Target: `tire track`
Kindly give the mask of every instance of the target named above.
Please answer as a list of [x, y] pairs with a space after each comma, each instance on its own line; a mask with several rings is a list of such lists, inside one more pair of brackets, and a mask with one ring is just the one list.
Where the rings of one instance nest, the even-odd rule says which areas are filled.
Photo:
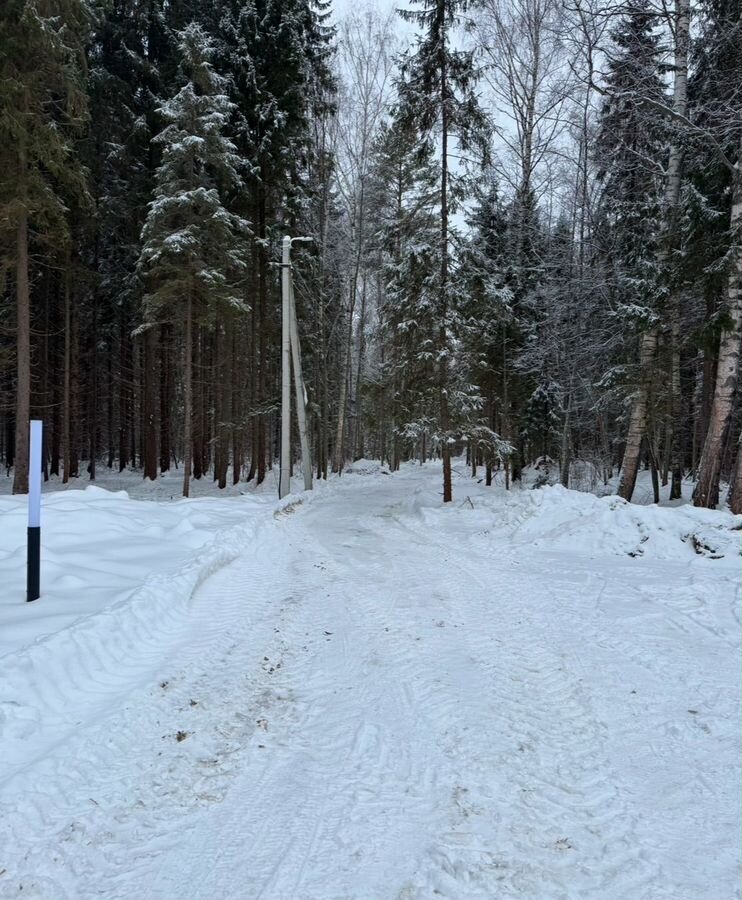
[[[457, 897], [464, 882], [469, 896], [485, 896], [496, 887], [499, 897], [543, 896], [557, 890], [563, 897], [661, 897], [659, 870], [637, 849], [636, 814], [631, 812], [630, 797], [620, 795], [618, 781], [604, 750], [605, 733], [573, 676], [547, 647], [555, 646], [554, 638], [532, 616], [521, 573], [516, 584], [498, 567], [496, 576], [500, 590], [496, 601], [487, 599], [491, 592], [478, 570], [493, 567], [490, 559], [477, 566], [469, 550], [433, 541], [433, 557], [445, 561], [439, 576], [432, 578], [451, 616], [467, 609], [467, 626], [462, 629], [473, 670], [467, 673], [480, 696], [487, 695], [498, 724], [511, 738], [511, 746], [497, 754], [494, 747], [475, 747], [471, 734], [460, 733], [458, 739], [472, 748], [466, 768], [469, 782], [475, 774], [482, 784], [498, 783], [495, 773], [505, 767], [517, 787], [499, 785], [506, 793], [494, 797], [489, 789], [470, 791], [472, 807], [487, 810], [493, 803], [510, 810], [502, 842], [515, 848], [514, 858], [481, 849], [466, 854], [459, 845], [443, 847], [431, 855], [439, 870], [431, 872], [421, 891], [434, 890], [445, 896]], [[420, 546], [431, 546], [427, 531], [424, 540], [409, 524], [395, 523]], [[483, 713], [479, 701], [465, 718]], [[499, 637], [493, 655], [493, 636]], [[468, 854], [472, 865], [463, 864]]]
[[[593, 578], [587, 565], [565, 574], [546, 560], [531, 568], [501, 541], [487, 544], [455, 509], [425, 509], [426, 495], [416, 487], [409, 502], [398, 499], [407, 484], [383, 480], [344, 488], [271, 523], [245, 557], [209, 580], [198, 592], [195, 626], [164, 667], [162, 682], [141, 688], [118, 710], [27, 776], [27, 794], [1, 825], [26, 852], [17, 871], [38, 900], [173, 900], [434, 900], [443, 896], [456, 900], [698, 900], [662, 869], [642, 821], [648, 802], [627, 780], [619, 758], [638, 722], [629, 712], [604, 720], [606, 682], [651, 668], [652, 640], [638, 646], [602, 627], [600, 603], [611, 602], [612, 584]], [[51, 845], [58, 847], [59, 878], [33, 882], [34, 866]], [[605, 674], [586, 669], [579, 649], [593, 643], [590, 661], [606, 660]], [[48, 778], [60, 786], [51, 801], [44, 787]], [[132, 772], [132, 753], [141, 767]]]

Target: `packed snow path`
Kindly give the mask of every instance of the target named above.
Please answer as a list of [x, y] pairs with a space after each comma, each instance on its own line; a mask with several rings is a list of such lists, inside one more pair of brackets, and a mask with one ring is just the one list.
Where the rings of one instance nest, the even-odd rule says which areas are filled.
[[348, 478], [335, 490], [267, 518], [243, 556], [207, 580], [193, 598], [191, 613], [161, 660], [144, 654], [115, 683], [95, 685], [111, 708], [80, 721], [63, 742], [5, 784], [0, 839], [0, 896], [61, 900], [341, 900], [432, 900], [436, 898], [642, 900], [732, 900], [736, 886], [736, 568], [692, 555], [683, 563], [595, 553], [535, 550], [489, 529], [477, 494], [468, 504], [463, 480], [454, 507], [440, 508], [435, 468], [409, 469], [400, 475]]

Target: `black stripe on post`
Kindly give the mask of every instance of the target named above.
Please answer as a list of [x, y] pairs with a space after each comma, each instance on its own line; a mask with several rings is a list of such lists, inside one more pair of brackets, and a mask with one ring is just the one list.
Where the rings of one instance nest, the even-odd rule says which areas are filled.
[[28, 559], [27, 560], [27, 602], [34, 601], [40, 597], [40, 527], [28, 527], [27, 532]]

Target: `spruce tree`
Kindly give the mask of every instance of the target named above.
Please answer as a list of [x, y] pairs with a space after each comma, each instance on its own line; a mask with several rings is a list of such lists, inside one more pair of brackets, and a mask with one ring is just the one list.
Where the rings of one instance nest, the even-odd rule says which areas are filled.
[[658, 283], [656, 269], [662, 197], [662, 170], [666, 160], [666, 132], [661, 123], [648, 114], [641, 102], [647, 97], [660, 104], [666, 99], [661, 74], [659, 39], [655, 32], [656, 16], [646, 6], [632, 6], [612, 34], [617, 53], [610, 59], [605, 98], [601, 109], [593, 153], [597, 166], [597, 176], [601, 189], [601, 214], [606, 227], [609, 244], [603, 246], [603, 252], [610, 257], [615, 275], [613, 298], [627, 326], [639, 327], [654, 323], [657, 317]]
[[177, 324], [183, 335], [184, 496], [188, 496], [191, 471], [191, 421], [193, 402], [192, 358], [194, 326], [213, 327], [218, 306], [245, 309], [241, 282], [245, 267], [245, 246], [248, 230], [247, 221], [228, 210], [228, 195], [241, 184], [241, 161], [234, 144], [223, 133], [234, 106], [226, 95], [224, 81], [212, 69], [213, 42], [198, 24], [190, 24], [180, 35], [181, 70], [186, 84], [159, 110], [167, 125], [155, 140], [162, 148], [162, 160], [156, 174], [155, 197], [151, 204], [142, 233], [143, 245], [139, 266], [149, 288], [144, 300], [145, 326], [166, 322]]
[[[662, 313], [661, 304], [663, 276], [658, 266], [663, 228], [663, 194], [665, 187], [663, 173], [667, 166], [667, 129], [662, 119], [648, 111], [647, 102], [657, 105], [666, 103], [656, 25], [656, 16], [645, 4], [632, 4], [611, 34], [616, 51], [610, 60], [605, 95], [593, 152], [597, 165], [597, 177], [601, 187], [602, 251], [612, 272], [611, 301], [625, 331], [634, 332], [643, 348], [638, 373], [632, 380], [632, 436], [620, 489], [628, 500], [633, 490], [641, 439], [635, 436], [639, 427], [644, 431], [651, 412], [652, 380], [655, 376], [654, 355]], [[656, 461], [658, 448], [650, 445], [650, 456]]]
[[468, 220], [469, 232], [460, 260], [459, 347], [467, 378], [476, 385], [483, 404], [483, 414], [477, 428], [480, 455], [485, 463], [487, 484], [491, 483], [493, 465], [503, 457], [508, 461], [512, 448], [505, 445], [500, 436], [508, 426], [509, 418], [505, 405], [508, 395], [506, 382], [507, 374], [503, 348], [513, 340], [514, 318], [514, 294], [512, 280], [509, 276], [509, 217], [495, 180], [485, 176], [475, 199], [475, 204]]
[[84, 0], [6, 0], [0, 12], [0, 168], [4, 174], [0, 186], [0, 227], [4, 243], [13, 244], [9, 260], [15, 272], [16, 316], [16, 378], [14, 494], [28, 492], [28, 435], [31, 400], [31, 250], [64, 259], [63, 247], [71, 241], [66, 209], [72, 197], [85, 194], [84, 174], [73, 144], [74, 133], [85, 121], [87, 101], [83, 83], [84, 47], [87, 34], [89, 12]]
[[[631, 90], [637, 107], [648, 112], [647, 127], [656, 121], [673, 124], [667, 131], [667, 162], [662, 165], [663, 193], [660, 235], [658, 239], [655, 263], [657, 275], [657, 302], [648, 307], [656, 317], [642, 329], [639, 344], [639, 378], [633, 397], [622, 462], [622, 469], [618, 492], [623, 499], [630, 500], [634, 491], [643, 443], [648, 443], [656, 483], [657, 454], [653, 442], [647, 439], [652, 421], [652, 402], [655, 397], [654, 384], [659, 373], [658, 361], [661, 331], [665, 329], [669, 336], [666, 345], [668, 352], [666, 380], [668, 386], [665, 419], [665, 443], [669, 451], [668, 467], [672, 468], [671, 500], [678, 498], [681, 492], [682, 466], [679, 452], [681, 432], [679, 427], [681, 395], [680, 354], [681, 335], [679, 287], [676, 264], [679, 245], [685, 138], [685, 128], [677, 125], [687, 120], [687, 90], [690, 19], [690, 0], [675, 0], [673, 12], [667, 15], [667, 25], [673, 41], [673, 75], [672, 106], [653, 97], [654, 86], [650, 81], [646, 86], [637, 80]], [[655, 498], [659, 501], [659, 490], [655, 484]]]
[[251, 221], [256, 240], [251, 245], [249, 276], [243, 287], [253, 309], [250, 370], [252, 375], [247, 413], [253, 426], [253, 455], [249, 476], [264, 480], [270, 443], [269, 415], [273, 408], [273, 359], [276, 336], [273, 329], [280, 298], [276, 270], [272, 267], [283, 232], [298, 228], [312, 200], [310, 168], [314, 150], [312, 131], [314, 119], [332, 99], [334, 84], [329, 65], [334, 31], [327, 25], [328, 3], [309, 0], [223, 0], [218, 10], [198, 5], [201, 19], [207, 19], [215, 41], [214, 69], [228, 77], [228, 92], [233, 105], [229, 133], [246, 164], [243, 184], [235, 199], [235, 209]]
[[382, 127], [375, 142], [368, 214], [378, 225], [374, 240], [379, 257], [382, 292], [380, 300], [378, 339], [383, 349], [381, 373], [385, 401], [385, 415], [389, 414], [392, 436], [391, 467], [398, 468], [404, 443], [420, 445], [430, 432], [434, 416], [435, 345], [437, 337], [435, 312], [437, 301], [431, 287], [436, 284], [438, 237], [436, 215], [438, 190], [434, 148], [430, 142], [420, 141], [418, 133], [395, 107], [389, 123]]
[[435, 134], [439, 140], [439, 233], [438, 242], [439, 266], [436, 285], [431, 287], [436, 298], [437, 335], [434, 352], [437, 371], [438, 413], [438, 434], [443, 466], [443, 503], [452, 501], [451, 466], [451, 445], [454, 439], [452, 431], [449, 376], [451, 360], [451, 326], [456, 294], [452, 284], [453, 253], [451, 213], [456, 203], [455, 174], [452, 170], [452, 143], [455, 139], [463, 152], [474, 150], [486, 156], [486, 119], [479, 105], [475, 88], [477, 76], [472, 52], [454, 49], [454, 34], [465, 0], [413, 0], [416, 9], [399, 11], [404, 19], [417, 25], [421, 30], [416, 50], [403, 61], [402, 106], [405, 115], [415, 123], [421, 135], [428, 140]]
[[[97, 418], [97, 381], [98, 357], [109, 360], [106, 382], [108, 460], [111, 467], [117, 449], [120, 470], [136, 460], [136, 447], [129, 445], [130, 426], [136, 417], [136, 395], [132, 362], [143, 349], [141, 396], [142, 413], [141, 454], [145, 479], [157, 476], [157, 433], [159, 424], [162, 470], [169, 468], [169, 408], [172, 403], [167, 367], [169, 354], [164, 337], [169, 327], [152, 328], [139, 338], [132, 334], [141, 321], [143, 286], [137, 272], [142, 230], [152, 192], [161, 149], [152, 140], [163, 126], [158, 110], [163, 98], [171, 92], [176, 45], [160, 0], [143, 5], [135, 0], [121, 0], [115, 3], [101, 2], [88, 53], [88, 83], [91, 124], [82, 149], [90, 172], [90, 189], [96, 207], [85, 239], [84, 258], [96, 277], [89, 314], [95, 333], [95, 340], [86, 340], [91, 361], [90, 374], [91, 418]], [[95, 470], [95, 438], [91, 435], [90, 465], [92, 478]], [[158, 392], [161, 400], [158, 417], [156, 400]], [[157, 347], [161, 335], [163, 346]]]

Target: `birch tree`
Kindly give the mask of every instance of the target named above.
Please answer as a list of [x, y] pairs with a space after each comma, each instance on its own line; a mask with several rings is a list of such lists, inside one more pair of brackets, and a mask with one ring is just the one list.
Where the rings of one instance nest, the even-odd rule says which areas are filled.
[[[348, 393], [352, 397], [353, 427], [350, 436], [350, 454], [356, 453], [361, 439], [360, 406], [369, 286], [366, 262], [372, 230], [367, 222], [369, 181], [373, 162], [373, 143], [385, 114], [393, 67], [391, 54], [394, 44], [393, 17], [383, 17], [370, 8], [360, 12], [352, 12], [340, 23], [339, 79], [340, 83], [337, 134], [338, 140], [336, 174], [339, 196], [342, 200], [349, 232], [347, 240], [348, 294], [346, 309], [346, 334], [341, 367], [337, 426], [334, 448], [333, 471], [341, 472], [345, 455], [346, 412]], [[355, 368], [353, 347], [355, 342]]]
[[[631, 500], [634, 490], [641, 457], [642, 444], [646, 436], [651, 391], [656, 365], [661, 322], [657, 321], [645, 329], [640, 340], [639, 361], [640, 379], [632, 404], [623, 458], [621, 477], [618, 493], [623, 499]], [[657, 258], [658, 269], [667, 286], [671, 283], [671, 256], [678, 237], [678, 221], [682, 173], [683, 146], [682, 131], [678, 128], [672, 133], [665, 179], [661, 243]], [[687, 97], [690, 14], [689, 0], [675, 0], [674, 11], [670, 21], [674, 55], [672, 117], [675, 122], [687, 121]], [[666, 296], [659, 312], [666, 320], [674, 313], [670, 289], [666, 288]], [[636, 100], [650, 108], [655, 108], [652, 98], [641, 94]], [[675, 471], [675, 493], [680, 489]], [[676, 378], [674, 364], [672, 378]], [[673, 384], [673, 393], [678, 389]]]
[[[496, 151], [493, 162], [502, 189], [510, 195], [509, 264], [513, 308], [512, 327], [502, 350], [510, 358], [503, 364], [511, 376], [507, 391], [510, 409], [504, 421], [505, 437], [516, 446], [520, 444], [519, 410], [533, 386], [521, 382], [513, 363], [522, 346], [523, 326], [528, 327], [527, 300], [540, 278], [540, 201], [550, 195], [551, 170], [567, 120], [564, 114], [572, 80], [566, 57], [563, 36], [564, 10], [559, 0], [483, 0], [473, 27], [476, 46], [483, 62], [483, 74], [494, 110], [494, 119], [498, 126], [493, 142]], [[519, 479], [522, 461], [520, 452], [514, 452], [512, 459], [513, 478]]]
[[738, 379], [742, 333], [742, 228], [742, 176], [738, 158], [734, 180], [731, 218], [732, 246], [730, 250], [731, 263], [727, 286], [727, 319], [721, 334], [714, 391], [710, 419], [697, 474], [697, 481], [693, 496], [693, 505], [715, 508], [719, 500], [719, 489], [724, 443], [732, 413], [734, 394]]
[[[711, 250], [711, 258], [702, 259], [706, 269], [725, 276], [721, 330], [716, 372], [707, 430], [699, 463], [693, 501], [696, 506], [716, 507], [719, 500], [719, 485], [726, 446], [731, 438], [730, 431], [735, 389], [738, 382], [742, 333], [742, 162], [742, 122], [738, 113], [742, 105], [742, 56], [739, 51], [742, 34], [742, 23], [739, 3], [714, 2], [708, 6], [701, 36], [696, 44], [697, 70], [691, 86], [696, 106], [696, 120], [706, 133], [696, 138], [697, 160], [705, 176], [699, 180], [699, 190], [722, 195], [705, 198], [715, 205], [729, 199], [729, 227], [726, 235], [713, 229], [713, 246], [708, 248], [697, 238], [703, 249]], [[733, 479], [730, 505], [742, 508], [737, 480]]]

